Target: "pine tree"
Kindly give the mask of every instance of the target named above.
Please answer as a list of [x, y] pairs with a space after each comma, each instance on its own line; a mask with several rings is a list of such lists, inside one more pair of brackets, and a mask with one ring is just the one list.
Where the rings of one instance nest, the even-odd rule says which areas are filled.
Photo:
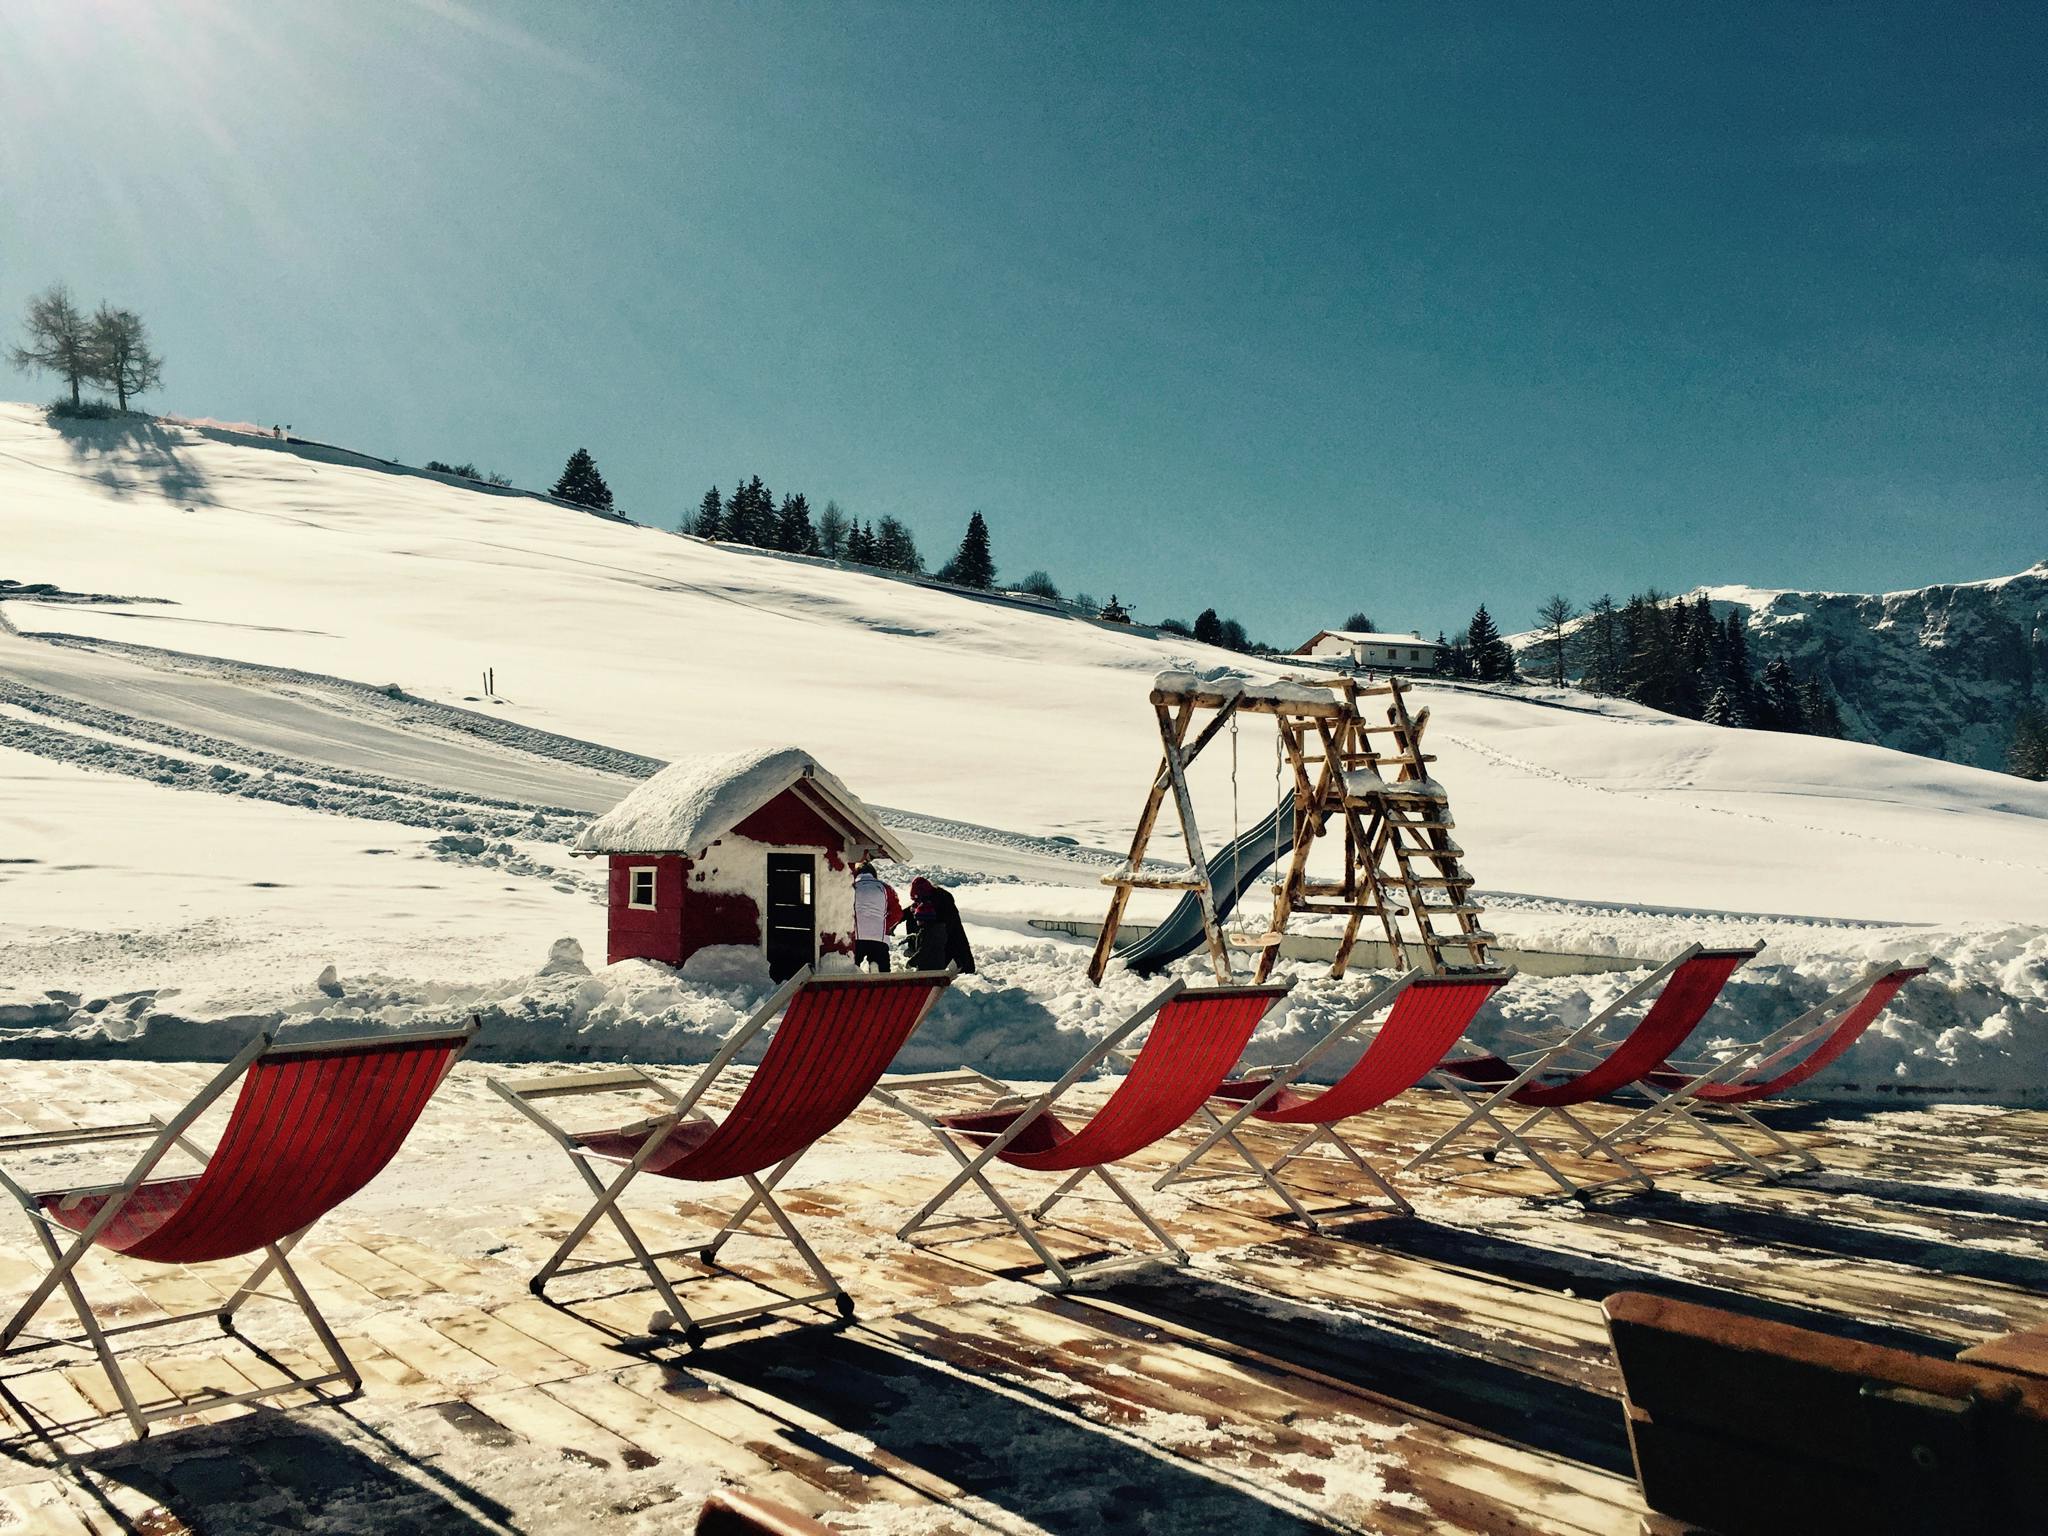
[[1746, 624], [1740, 609], [1731, 608], [1724, 623], [1721, 650], [1721, 667], [1723, 679], [1733, 699], [1743, 714], [1745, 723], [1754, 716], [1755, 682], [1749, 650]]
[[722, 537], [724, 526], [724, 512], [719, 491], [714, 485], [705, 494], [689, 531], [702, 538], [715, 540]]
[[979, 590], [990, 590], [995, 584], [995, 566], [993, 561], [988, 528], [982, 513], [978, 510], [972, 513], [965, 534], [957, 552], [950, 563], [951, 580], [961, 585]]
[[1773, 658], [1764, 671], [1760, 688], [1758, 723], [1768, 729], [1787, 732], [1802, 732], [1806, 727], [1797, 682], [1789, 662], [1782, 655]]
[[1620, 667], [1617, 693], [1653, 708], [1664, 708], [1669, 700], [1668, 646], [1663, 612], [1652, 594], [1631, 596], [1620, 616]]
[[1819, 677], [1810, 677], [1798, 684], [1798, 698], [1803, 728], [1810, 734], [1838, 738], [1843, 734], [1838, 705], [1831, 691]]
[[1722, 631], [1704, 594], [1700, 594], [1686, 616], [1683, 660], [1690, 698], [1698, 707], [1679, 711], [1697, 717], [1703, 711], [1706, 703], [1723, 684], [1721, 657]]
[[1462, 631], [1445, 643], [1440, 631], [1436, 663], [1437, 672], [1445, 676], [1455, 678], [1470, 678], [1475, 675], [1466, 632]]
[[1371, 617], [1362, 611], [1355, 611], [1348, 616], [1343, 627], [1344, 631], [1352, 633], [1377, 633], [1376, 627]]
[[1511, 682], [1516, 677], [1516, 665], [1512, 650], [1502, 638], [1486, 607], [1482, 602], [1466, 631], [1467, 647], [1475, 677], [1484, 682]]
[[773, 547], [786, 552], [807, 554], [817, 552], [817, 536], [813, 528], [807, 501], [803, 493], [793, 493], [784, 499], [778, 515]]
[[774, 548], [777, 525], [777, 507], [772, 493], [759, 476], [751, 476], [748, 483], [749, 501], [749, 535], [747, 542], [762, 548]]
[[829, 498], [818, 519], [817, 528], [818, 553], [828, 558], [837, 559], [845, 557], [848, 534], [848, 520], [836, 501]]
[[923, 565], [910, 530], [899, 520], [892, 516], [884, 516], [877, 526], [874, 539], [874, 563], [886, 569], [912, 573], [923, 570]]
[[1566, 683], [1567, 626], [1577, 615], [1577, 611], [1570, 599], [1558, 593], [1545, 602], [1539, 611], [1538, 618], [1548, 637], [1545, 643], [1554, 685], [1562, 689]]
[[1616, 607], [1611, 596], [1604, 594], [1589, 604], [1587, 628], [1590, 632], [1589, 654], [1582, 672], [1582, 683], [1590, 692], [1613, 696], [1621, 691], [1621, 655]]
[[736, 489], [725, 501], [724, 537], [729, 541], [760, 547], [773, 547], [776, 529], [776, 513], [772, 495], [759, 476], [755, 475], [736, 485]]
[[561, 475], [549, 494], [561, 500], [596, 510], [609, 511], [613, 509], [613, 498], [592, 457], [585, 448], [579, 447], [570, 456]]
[[1743, 724], [1738, 707], [1732, 697], [1729, 687], [1725, 683], [1715, 688], [1705, 708], [1702, 718], [1706, 724], [1725, 727], [1734, 727]]
[[1714, 629], [1710, 615], [1704, 619], [1692, 606], [1680, 599], [1672, 604], [1669, 615], [1671, 652], [1669, 709], [1674, 713], [1690, 718], [1701, 718], [1706, 701], [1719, 681], [1714, 675], [1712, 642], [1708, 632]]
[[12, 365], [25, 372], [39, 371], [55, 373], [67, 381], [73, 407], [81, 404], [80, 383], [94, 377], [94, 352], [90, 325], [82, 312], [76, 307], [65, 284], [59, 283], [30, 299], [24, 319], [24, 344], [10, 348]]
[[2030, 702], [2023, 706], [2015, 721], [2013, 735], [2006, 759], [2008, 770], [2019, 777], [2037, 781], [2048, 781], [2048, 722]]
[[1252, 648], [1247, 631], [1241, 623], [1234, 619], [1225, 619], [1221, 625], [1220, 643], [1224, 648], [1239, 652], [1246, 652]]
[[1214, 607], [1202, 610], [1195, 619], [1193, 627], [1193, 637], [1200, 642], [1213, 645], [1221, 645], [1223, 637], [1222, 621]]

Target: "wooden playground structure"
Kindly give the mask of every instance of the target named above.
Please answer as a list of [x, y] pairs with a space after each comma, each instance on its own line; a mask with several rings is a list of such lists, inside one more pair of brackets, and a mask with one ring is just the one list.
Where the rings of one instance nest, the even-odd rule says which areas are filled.
[[[1430, 710], [1410, 712], [1401, 678], [1368, 683], [1346, 676], [1276, 682], [1214, 681], [1183, 673], [1162, 673], [1150, 693], [1162, 744], [1162, 759], [1144, 803], [1127, 861], [1103, 881], [1115, 889], [1088, 973], [1098, 983], [1110, 961], [1133, 889], [1180, 890], [1198, 905], [1206, 946], [1219, 981], [1231, 980], [1231, 942], [1258, 951], [1254, 979], [1266, 981], [1278, 960], [1280, 939], [1296, 913], [1342, 916], [1346, 920], [1331, 975], [1342, 976], [1366, 919], [1376, 920], [1399, 967], [1425, 963], [1433, 972], [1487, 964], [1492, 935], [1483, 929], [1445, 791], [1430, 775], [1422, 741]], [[1206, 857], [1186, 774], [1200, 753], [1245, 714], [1272, 716], [1277, 727], [1281, 788], [1292, 775], [1292, 839], [1276, 811], [1274, 861], [1286, 860], [1265, 934], [1226, 936], [1213, 881], [1215, 865]], [[1148, 873], [1144, 857], [1167, 797], [1173, 799], [1188, 857], [1185, 872]], [[1312, 879], [1307, 868], [1317, 842], [1334, 831], [1342, 836], [1342, 877]], [[1200, 713], [1211, 717], [1190, 734]], [[1243, 860], [1243, 838], [1231, 850]], [[1238, 881], [1231, 900], [1249, 883]]]

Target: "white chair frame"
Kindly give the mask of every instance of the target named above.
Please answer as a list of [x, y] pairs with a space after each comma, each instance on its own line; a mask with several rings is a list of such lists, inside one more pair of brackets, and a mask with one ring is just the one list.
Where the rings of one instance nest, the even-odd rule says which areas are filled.
[[[1057, 1082], [1036, 1097], [1015, 1094], [1007, 1083], [972, 1069], [884, 1078], [870, 1096], [924, 1126], [959, 1165], [959, 1171], [896, 1233], [900, 1240], [911, 1241], [953, 1197], [970, 1184], [979, 1189], [1053, 1277], [1056, 1289], [1068, 1289], [1083, 1275], [1164, 1255], [1177, 1264], [1189, 1263], [1189, 1255], [1103, 1164], [1075, 1170], [1030, 1212], [1031, 1221], [1040, 1222], [1092, 1174], [1133, 1214], [1160, 1247], [1156, 1254], [1135, 1250], [1076, 1266], [1060, 1260], [987, 1176], [986, 1167], [1040, 1115], [1049, 1111], [1083, 1079], [1115, 1055], [1126, 1042], [1188, 988], [1184, 980], [1174, 980], [1089, 1049]], [[943, 1126], [936, 1113], [912, 1101], [907, 1094], [955, 1089], [969, 1084], [990, 1088], [1003, 1095], [982, 1109], [1021, 1111], [1006, 1129], [981, 1145]], [[1218, 991], [1267, 992], [1268, 987], [1214, 989]], [[1274, 1002], [1288, 989], [1281, 987]]]
[[[778, 1018], [814, 973], [806, 966], [782, 985], [726, 1038], [686, 1090], [679, 1094], [638, 1066], [602, 1071], [491, 1080], [491, 1089], [560, 1144], [593, 1196], [593, 1203], [529, 1282], [530, 1291], [544, 1299], [552, 1279], [637, 1264], [668, 1310], [668, 1321], [657, 1320], [656, 1334], [677, 1327], [692, 1348], [702, 1343], [710, 1329], [798, 1307], [831, 1305], [843, 1319], [853, 1316], [853, 1301], [772, 1193], [811, 1147], [800, 1149], [764, 1173], [740, 1175], [749, 1196], [709, 1239], [658, 1252], [651, 1251], [620, 1208], [620, 1198], [679, 1125], [710, 1118], [697, 1106], [748, 1045]], [[783, 1238], [789, 1242], [820, 1287], [817, 1291], [702, 1316], [693, 1315], [659, 1265], [662, 1259], [696, 1256], [707, 1268], [757, 1208], [765, 1208]], [[575, 1139], [575, 1133], [540, 1109], [539, 1100], [651, 1091], [669, 1106], [666, 1112], [620, 1129], [647, 1133], [634, 1155], [607, 1179], [593, 1165], [616, 1160], [597, 1156]], [[609, 1221], [629, 1250], [629, 1257], [571, 1265], [567, 1262], [601, 1219]], [[873, 986], [901, 985], [932, 973], [899, 972], [883, 975], [831, 979]]]
[[[1553, 1042], [1535, 1042], [1530, 1049], [1504, 1058], [1518, 1069], [1513, 1078], [1486, 1092], [1478, 1092], [1448, 1072], [1433, 1073], [1434, 1083], [1450, 1092], [1466, 1112], [1461, 1119], [1403, 1165], [1410, 1172], [1435, 1159], [1473, 1126], [1484, 1123], [1497, 1134], [1493, 1146], [1480, 1155], [1489, 1162], [1510, 1145], [1520, 1152], [1567, 1196], [1583, 1200], [1603, 1190], [1631, 1184], [1645, 1191], [1655, 1188], [1653, 1179], [1607, 1138], [1601, 1137], [1565, 1106], [1541, 1106], [1512, 1126], [1498, 1117], [1518, 1090], [1577, 1056], [1597, 1063], [1606, 1055], [1591, 1045], [1622, 1012], [1659, 989], [1679, 967], [1702, 953], [1706, 946], [1694, 942], [1626, 991], [1582, 1025]], [[1584, 1183], [1565, 1174], [1530, 1141], [1529, 1134], [1544, 1119], [1553, 1115], [1571, 1129], [1585, 1155], [1605, 1158], [1622, 1169], [1618, 1177]], [[1763, 945], [1742, 946], [1752, 958]]]
[[[311, 1225], [264, 1247], [261, 1263], [222, 1306], [110, 1327], [101, 1327], [75, 1273], [100, 1236], [174, 1148], [204, 1166], [210, 1155], [185, 1134], [259, 1060], [393, 1042], [406, 1036], [391, 1034], [277, 1046], [268, 1032], [258, 1034], [175, 1116], [106, 1127], [21, 1133], [0, 1138], [0, 1156], [148, 1139], [148, 1144], [121, 1180], [89, 1186], [34, 1189], [5, 1167], [0, 1167], [0, 1186], [22, 1206], [50, 1261], [51, 1268], [0, 1330], [0, 1358], [12, 1359], [47, 1348], [90, 1346], [138, 1440], [146, 1437], [155, 1421], [208, 1409], [252, 1402], [295, 1391], [314, 1393], [337, 1382], [347, 1383], [346, 1397], [361, 1390], [361, 1377], [287, 1258]], [[239, 1337], [234, 1317], [249, 1300], [259, 1298], [290, 1302], [301, 1311], [331, 1363], [331, 1371], [301, 1377], [266, 1357], [285, 1379], [247, 1392], [207, 1396], [202, 1402], [143, 1408], [109, 1341], [116, 1336], [211, 1318], [223, 1332]], [[61, 1288], [84, 1332], [17, 1344], [39, 1310]], [[88, 1225], [75, 1232], [42, 1210], [43, 1200], [109, 1195]], [[259, 1289], [274, 1272], [290, 1293], [280, 1297]], [[458, 1060], [479, 1027], [473, 1018], [452, 1061]], [[448, 1036], [451, 1031], [417, 1031], [412, 1034]]]

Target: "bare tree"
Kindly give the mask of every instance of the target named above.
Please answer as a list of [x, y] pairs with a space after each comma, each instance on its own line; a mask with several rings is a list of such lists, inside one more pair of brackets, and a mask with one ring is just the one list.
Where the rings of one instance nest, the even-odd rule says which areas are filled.
[[94, 316], [89, 332], [93, 380], [115, 391], [119, 408], [125, 412], [130, 398], [160, 386], [162, 358], [150, 351], [144, 321], [132, 310], [111, 308], [103, 303]]
[[819, 517], [816, 532], [820, 553], [829, 558], [838, 559], [845, 555], [849, 528], [848, 519], [836, 500], [828, 499]]
[[25, 344], [10, 348], [10, 360], [18, 370], [58, 373], [69, 384], [72, 406], [81, 405], [80, 382], [94, 379], [92, 331], [84, 315], [73, 302], [65, 284], [58, 283], [30, 299], [24, 320]]
[[1566, 627], [1577, 615], [1576, 607], [1567, 597], [1558, 594], [1546, 601], [1539, 610], [1539, 621], [1548, 634], [1553, 666], [1553, 682], [1562, 689], [1566, 681]]

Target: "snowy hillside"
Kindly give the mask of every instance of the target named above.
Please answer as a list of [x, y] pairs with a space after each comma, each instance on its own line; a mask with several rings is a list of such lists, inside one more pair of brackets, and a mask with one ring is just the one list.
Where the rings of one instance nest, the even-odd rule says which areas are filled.
[[[1143, 987], [1123, 979], [1099, 997], [1078, 983], [1081, 948], [1028, 928], [1028, 917], [1099, 917], [1102, 871], [1127, 838], [1159, 749], [1146, 691], [1158, 669], [1242, 662], [1204, 647], [800, 560], [729, 549], [257, 438], [136, 422], [49, 427], [31, 407], [0, 406], [0, 579], [53, 589], [0, 603], [0, 1022], [0, 1027], [146, 1036], [152, 1051], [209, 1020], [321, 1014], [383, 1017], [486, 1000], [500, 1020], [583, 1028], [582, 1048], [664, 1050], [731, 1015], [736, 996], [635, 965], [595, 978], [533, 976], [558, 937], [604, 953], [592, 867], [567, 855], [574, 830], [665, 759], [798, 742], [888, 816], [923, 866], [954, 882], [993, 960], [936, 1050], [1030, 1071], [1060, 1064], [1063, 1028], [1087, 1028]], [[1709, 728], [1608, 700], [1429, 686], [1430, 739], [1495, 930], [1535, 945], [1660, 955], [1688, 938], [1762, 937], [1801, 973], [1802, 996], [1874, 955], [1949, 954], [1959, 968], [1912, 1018], [1847, 1062], [1869, 1081], [1901, 1070], [2032, 1093], [2048, 1073], [2048, 788], [1867, 745]], [[1273, 803], [1273, 736], [1248, 721], [1234, 746], [1243, 826]], [[1231, 751], [1217, 747], [1195, 786], [1206, 831], [1219, 843], [1232, 829]], [[1302, 989], [1302, 1028], [1357, 989], [1349, 982]], [[1529, 1009], [1585, 1007], [1588, 987], [1525, 988]], [[1766, 995], [1791, 972], [1763, 966], [1748, 985], [1761, 1017], [1795, 1001]]]

